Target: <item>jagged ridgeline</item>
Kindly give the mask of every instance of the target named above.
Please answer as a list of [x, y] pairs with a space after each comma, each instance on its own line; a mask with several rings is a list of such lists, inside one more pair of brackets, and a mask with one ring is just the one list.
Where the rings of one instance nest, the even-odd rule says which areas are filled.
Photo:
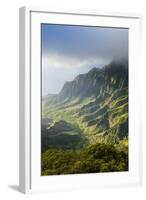
[[88, 73], [79, 75], [72, 81], [65, 83], [62, 89], [59, 94], [50, 94], [42, 97], [42, 149], [44, 150], [50, 148], [77, 149], [81, 148], [87, 145], [91, 145], [99, 143], [117, 144], [122, 143], [128, 143], [128, 63], [124, 61], [118, 62], [112, 62], [108, 65], [101, 68], [92, 68]]

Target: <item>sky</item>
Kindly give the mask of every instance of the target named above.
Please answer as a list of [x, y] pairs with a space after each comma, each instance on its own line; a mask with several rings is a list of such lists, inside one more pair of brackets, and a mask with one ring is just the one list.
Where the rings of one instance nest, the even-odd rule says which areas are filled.
[[124, 59], [128, 59], [128, 29], [120, 28], [101, 27], [85, 26], [59, 25], [51, 24], [41, 24], [41, 32], [42, 72], [42, 95], [53, 94], [59, 93], [63, 86], [66, 81], [71, 81], [79, 74], [87, 73], [91, 68], [96, 67], [100, 68], [114, 60]]

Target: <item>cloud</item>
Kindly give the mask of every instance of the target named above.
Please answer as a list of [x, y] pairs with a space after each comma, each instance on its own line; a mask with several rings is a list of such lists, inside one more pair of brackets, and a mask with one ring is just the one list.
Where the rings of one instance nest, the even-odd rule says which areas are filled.
[[95, 65], [101, 66], [105, 64], [109, 63], [110, 60], [108, 59], [95, 56], [92, 57], [92, 56], [85, 58], [81, 58], [73, 56], [63, 55], [64, 54], [51, 53], [53, 54], [48, 53], [44, 53], [42, 56], [42, 64], [43, 68], [47, 68], [49, 69], [53, 67], [53, 68], [60, 69], [58, 68], [67, 69], [72, 69], [79, 68], [77, 69], [84, 67], [88, 65], [97, 66]]
[[81, 26], [61, 25], [54, 25], [44, 24], [42, 27], [42, 49], [44, 54], [62, 54], [66, 56], [71, 57], [82, 59], [88, 58], [91, 57], [96, 57], [109, 59], [120, 58], [127, 58], [128, 46], [128, 29], [118, 28], [109, 28]]
[[50, 93], [58, 93], [61, 89], [66, 81], [72, 80], [79, 74], [87, 73], [91, 68], [96, 67], [101, 67], [107, 64], [111, 61], [115, 59], [128, 59], [128, 29], [118, 28], [111, 28], [82, 26], [43, 24], [41, 29], [42, 37], [42, 85], [42, 91], [43, 95]]
[[91, 68], [96, 67], [101, 67], [106, 64], [109, 63], [109, 60], [103, 58], [93, 57], [86, 58], [82, 59], [78, 57], [70, 57], [65, 55], [59, 54], [53, 53], [55, 54], [44, 54], [42, 57], [42, 91], [43, 95], [50, 93], [58, 93], [62, 88], [65, 82], [66, 81], [70, 81], [72, 80], [79, 74], [87, 73]]

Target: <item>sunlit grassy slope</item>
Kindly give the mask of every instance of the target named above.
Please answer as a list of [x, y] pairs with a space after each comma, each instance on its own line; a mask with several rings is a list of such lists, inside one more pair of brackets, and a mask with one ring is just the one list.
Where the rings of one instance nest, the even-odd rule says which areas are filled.
[[[42, 141], [41, 139], [42, 151], [42, 175], [77, 173], [116, 171], [124, 171], [128, 170], [128, 66], [124, 63], [121, 64], [117, 63], [111, 63], [110, 65], [106, 66], [102, 69], [98, 69], [94, 68], [86, 74], [78, 75], [73, 81], [65, 83], [61, 91], [58, 95], [48, 95], [42, 98], [42, 128], [41, 132]], [[92, 157], [94, 153], [98, 157]], [[107, 157], [111, 154], [111, 159]], [[114, 158], [114, 154], [118, 156]]]
[[124, 90], [123, 95], [119, 96], [115, 99], [117, 92], [114, 93], [110, 95], [103, 101], [98, 104], [98, 99], [93, 98], [95, 97], [86, 98], [81, 101], [74, 103], [74, 100], [71, 101], [69, 105], [64, 105], [52, 106], [48, 107], [47, 111], [43, 113], [44, 117], [47, 117], [53, 119], [53, 122], [51, 126], [56, 122], [62, 120], [64, 120], [68, 122], [74, 126], [79, 128], [81, 133], [85, 134], [91, 144], [95, 144], [97, 142], [102, 142], [115, 143], [122, 139], [124, 139], [128, 137], [128, 100], [127, 89], [122, 89]]

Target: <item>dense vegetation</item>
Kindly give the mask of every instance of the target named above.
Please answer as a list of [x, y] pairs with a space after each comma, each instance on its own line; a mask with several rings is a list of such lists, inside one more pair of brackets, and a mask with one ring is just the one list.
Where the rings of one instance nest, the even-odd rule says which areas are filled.
[[42, 175], [47, 175], [64, 174], [85, 173], [105, 172], [126, 171], [128, 170], [128, 159], [127, 148], [125, 151], [117, 149], [116, 147], [112, 145], [102, 144], [96, 144], [84, 149], [76, 151], [70, 150], [54, 149], [50, 149], [46, 151], [42, 154]]
[[124, 171], [128, 170], [128, 66], [127, 62], [113, 62], [101, 69], [97, 68], [94, 68], [87, 73], [78, 75], [73, 81], [66, 82], [59, 94], [45, 96], [42, 100], [42, 138], [41, 142], [42, 148], [42, 175], [57, 174], [80, 173], [94, 172], [111, 171]]

